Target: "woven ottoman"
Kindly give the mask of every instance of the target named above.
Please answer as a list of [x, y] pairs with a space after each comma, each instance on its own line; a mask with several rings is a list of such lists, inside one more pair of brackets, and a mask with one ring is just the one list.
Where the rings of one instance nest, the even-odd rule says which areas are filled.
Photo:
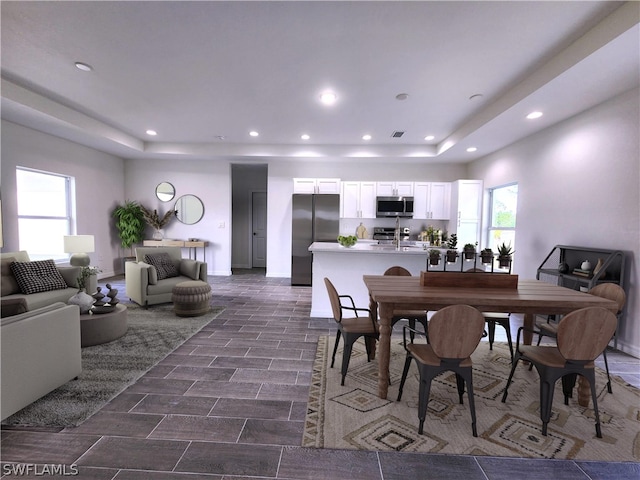
[[210, 300], [212, 296], [210, 284], [202, 281], [185, 281], [175, 285], [172, 290], [172, 301], [174, 305], [174, 310], [176, 315], [185, 317], [194, 316], [200, 316], [210, 311]]

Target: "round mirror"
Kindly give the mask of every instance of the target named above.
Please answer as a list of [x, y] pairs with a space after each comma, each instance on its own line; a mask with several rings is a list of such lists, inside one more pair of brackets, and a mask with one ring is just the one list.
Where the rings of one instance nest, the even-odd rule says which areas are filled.
[[167, 202], [173, 199], [175, 195], [175, 188], [171, 183], [167, 182], [161, 182], [156, 188], [156, 195], [159, 200], [163, 202]]
[[204, 206], [201, 200], [197, 196], [189, 194], [190, 195], [184, 195], [178, 198], [174, 208], [177, 219], [181, 222], [189, 225], [197, 223], [202, 219], [204, 212]]

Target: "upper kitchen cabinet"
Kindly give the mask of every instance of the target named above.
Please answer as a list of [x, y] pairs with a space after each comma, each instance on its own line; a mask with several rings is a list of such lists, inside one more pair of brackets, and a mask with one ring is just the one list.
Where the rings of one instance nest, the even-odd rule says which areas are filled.
[[480, 236], [483, 190], [483, 184], [481, 180], [459, 180], [451, 184], [451, 212], [448, 230], [449, 234], [456, 232], [459, 246], [468, 243], [472, 243], [479, 242]]
[[340, 194], [340, 179], [336, 178], [293, 178], [294, 186], [294, 194]]
[[415, 182], [413, 191], [414, 201], [414, 219], [423, 219], [446, 220], [450, 219], [451, 184], [447, 182]]
[[346, 181], [341, 184], [342, 188], [341, 203], [341, 218], [376, 218], [376, 182], [369, 182]]
[[413, 196], [414, 192], [414, 186], [413, 182], [377, 182], [376, 188], [377, 196]]

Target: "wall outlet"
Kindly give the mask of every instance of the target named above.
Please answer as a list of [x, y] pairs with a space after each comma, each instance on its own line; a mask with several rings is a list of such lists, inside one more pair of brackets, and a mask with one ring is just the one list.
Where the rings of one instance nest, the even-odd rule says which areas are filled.
[[225, 222], [219, 222], [218, 228], [225, 228]]

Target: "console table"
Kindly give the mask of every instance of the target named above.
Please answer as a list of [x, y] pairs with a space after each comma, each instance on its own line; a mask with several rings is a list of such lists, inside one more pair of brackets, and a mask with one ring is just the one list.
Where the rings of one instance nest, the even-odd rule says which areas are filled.
[[148, 247], [157, 247], [172, 246], [184, 248], [189, 248], [189, 258], [192, 258], [192, 251], [193, 253], [193, 259], [197, 260], [197, 248], [203, 248], [203, 260], [207, 259], [206, 258], [206, 246], [208, 246], [208, 242], [206, 241], [174, 240], [165, 239], [161, 240], [143, 240], [143, 246]]

